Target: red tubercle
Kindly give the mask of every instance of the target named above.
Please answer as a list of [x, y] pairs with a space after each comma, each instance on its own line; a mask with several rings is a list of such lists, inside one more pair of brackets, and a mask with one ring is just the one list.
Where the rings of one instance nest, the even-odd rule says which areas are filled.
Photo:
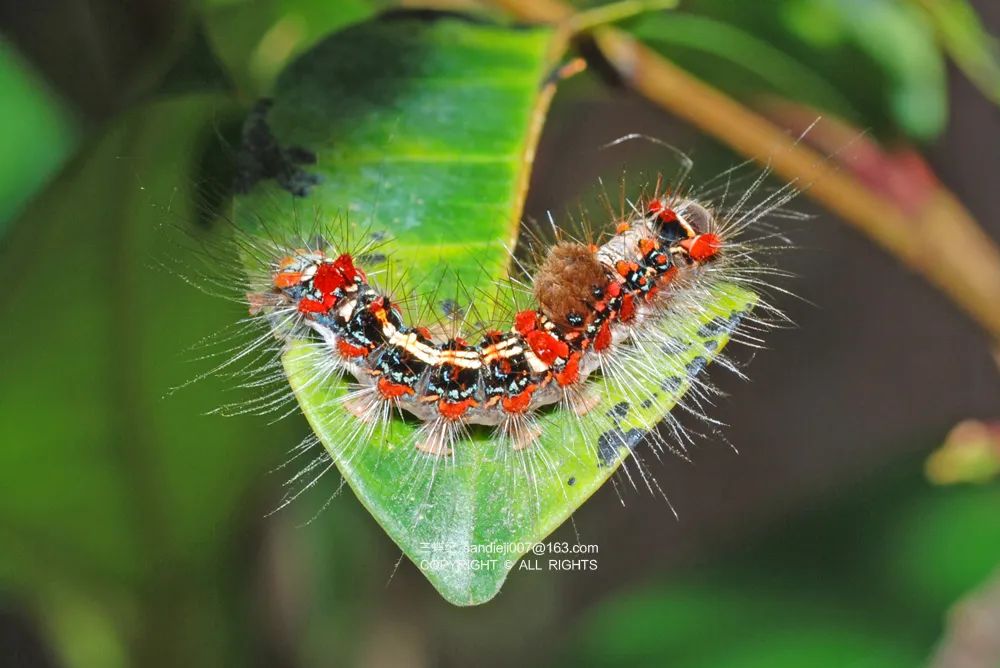
[[342, 274], [333, 264], [324, 262], [317, 267], [313, 282], [314, 287], [318, 290], [324, 293], [329, 293], [342, 288], [347, 284]]
[[450, 402], [442, 400], [438, 402], [438, 411], [441, 416], [449, 420], [457, 420], [461, 418], [468, 409], [477, 405], [476, 401], [472, 399], [466, 399], [458, 402]]
[[704, 262], [710, 260], [719, 252], [722, 247], [722, 243], [718, 236], [712, 233], [704, 233], [696, 236], [692, 239], [681, 242], [682, 247], [685, 248], [692, 259], [697, 262]]
[[501, 405], [504, 410], [509, 413], [524, 413], [530, 405], [532, 394], [537, 387], [532, 385], [527, 387], [524, 391], [512, 397], [502, 399]]
[[326, 313], [335, 306], [337, 300], [335, 296], [331, 294], [324, 294], [322, 301], [305, 298], [301, 299], [297, 305], [297, 310], [301, 313], [305, 314], [322, 313]]
[[359, 276], [363, 281], [367, 278], [364, 271], [354, 265], [353, 260], [350, 254], [344, 253], [337, 257], [333, 265], [348, 283], [354, 282]]
[[368, 355], [369, 351], [367, 348], [350, 344], [341, 339], [337, 341], [337, 347], [339, 352], [342, 356], [347, 358], [364, 357]]
[[635, 315], [634, 295], [631, 292], [623, 297], [621, 307], [618, 315], [618, 319], [624, 322], [631, 320]]
[[517, 313], [515, 316], [515, 330], [524, 337], [537, 328], [537, 312], [530, 310], [526, 310]]
[[672, 209], [666, 206], [662, 200], [658, 199], [652, 199], [647, 207], [648, 214], [657, 216], [660, 222], [665, 224], [675, 222], [678, 218], [676, 212]]
[[579, 370], [580, 354], [574, 351], [570, 356], [566, 364], [562, 370], [553, 374], [556, 381], [560, 386], [565, 386], [573, 384], [577, 382], [579, 378]]
[[604, 321], [598, 331], [594, 341], [594, 350], [599, 352], [605, 350], [611, 345], [612, 339], [609, 322], [608, 321]]
[[398, 398], [405, 395], [410, 395], [414, 394], [414, 390], [406, 385], [393, 383], [384, 377], [378, 380], [377, 385], [377, 389], [384, 398], [391, 399]]
[[538, 330], [534, 330], [525, 335], [526, 341], [536, 356], [545, 364], [551, 366], [557, 358], [567, 359], [569, 355], [569, 350], [567, 344], [546, 332]]
[[336, 258], [333, 263], [325, 262], [321, 263], [317, 268], [316, 274], [313, 280], [313, 285], [322, 292], [327, 293], [340, 289], [344, 289], [355, 282], [358, 277], [366, 281], [365, 273], [354, 265], [352, 257], [345, 253]]
[[678, 221], [678, 217], [676, 213], [673, 209], [665, 208], [658, 212], [658, 218], [662, 224], [667, 224]]

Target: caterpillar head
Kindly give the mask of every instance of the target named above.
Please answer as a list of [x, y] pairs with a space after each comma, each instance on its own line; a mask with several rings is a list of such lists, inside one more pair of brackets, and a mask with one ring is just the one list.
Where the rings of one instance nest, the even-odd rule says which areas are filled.
[[278, 264], [272, 278], [274, 291], [296, 301], [298, 310], [304, 313], [325, 313], [331, 310], [345, 294], [357, 290], [357, 286], [367, 280], [364, 272], [354, 265], [352, 257], [345, 253], [334, 259], [320, 252], [300, 250], [295, 255], [283, 258]]
[[278, 263], [276, 270], [273, 275], [273, 287], [279, 290], [285, 290], [306, 284], [313, 279], [320, 264], [328, 260], [322, 252], [312, 252], [300, 249], [293, 255], [282, 258]]
[[663, 199], [654, 199], [648, 204], [647, 213], [652, 219], [660, 241], [668, 246], [672, 253], [683, 257], [691, 263], [706, 263], [716, 258], [722, 249], [723, 245], [722, 241], [714, 231], [716, 227], [714, 217], [706, 207], [692, 200], [681, 200], [670, 207]]

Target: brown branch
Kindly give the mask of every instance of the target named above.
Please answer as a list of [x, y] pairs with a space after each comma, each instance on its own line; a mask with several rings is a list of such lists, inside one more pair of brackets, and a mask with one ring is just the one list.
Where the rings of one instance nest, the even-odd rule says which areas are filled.
[[[970, 315], [995, 341], [1000, 344], [1000, 251], [955, 197], [936, 181], [931, 183], [929, 192], [922, 193], [920, 205], [903, 209], [898, 202], [878, 193], [819, 153], [799, 143], [784, 130], [722, 92], [688, 74], [623, 31], [607, 26], [596, 28], [589, 33], [606, 59], [632, 88], [655, 103], [750, 158], [768, 165], [780, 176], [807, 188], [807, 195], [834, 212], [927, 279]], [[522, 20], [562, 22], [574, 21], [570, 9], [556, 0], [537, 3], [530, 0], [497, 0], [496, 4]]]

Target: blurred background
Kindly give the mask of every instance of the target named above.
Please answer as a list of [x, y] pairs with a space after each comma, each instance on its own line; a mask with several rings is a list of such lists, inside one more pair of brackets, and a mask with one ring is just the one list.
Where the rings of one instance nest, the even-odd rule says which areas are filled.
[[[707, 439], [689, 462], [669, 458], [653, 468], [679, 514], [622, 480], [601, 490], [552, 538], [599, 545], [597, 572], [513, 572], [497, 599], [472, 610], [446, 604], [347, 491], [325, 505], [338, 483], [334, 475], [276, 515], [286, 471], [272, 472], [308, 428], [299, 416], [279, 422], [202, 415], [232, 393], [222, 381], [207, 380], [166, 398], [168, 389], [204, 371], [183, 349], [241, 314], [154, 267], [163, 220], [200, 226], [225, 199], [227, 151], [243, 115], [289, 59], [328, 32], [372, 15], [387, 3], [314, 0], [146, 0], [5, 0], [0, 5], [0, 382], [0, 664], [15, 666], [464, 666], [468, 665], [833, 666], [998, 666], [1000, 662], [1000, 384], [988, 337], [946, 299], [850, 228], [801, 197], [797, 206], [815, 217], [789, 225], [796, 249], [783, 257], [801, 300], [780, 300], [797, 326], [776, 332], [749, 367], [750, 383], [710, 370], [728, 394], [717, 409], [728, 440]], [[1000, 32], [1000, 5], [990, 0], [780, 0], [756, 3], [689, 0], [674, 13], [625, 25], [666, 56], [755, 109], [776, 118], [788, 103], [845, 120], [857, 141], [881, 147], [876, 172], [894, 180], [898, 198], [915, 197], [929, 170], [955, 193], [994, 239], [1000, 238], [1000, 67], [991, 33]], [[742, 160], [591, 69], [561, 86], [543, 135], [524, 215], [537, 219], [587, 200], [598, 178], [615, 181], [622, 164], [655, 166], [664, 156], [649, 145], [597, 150], [613, 138], [639, 131], [668, 141], [694, 155], [697, 182]]]

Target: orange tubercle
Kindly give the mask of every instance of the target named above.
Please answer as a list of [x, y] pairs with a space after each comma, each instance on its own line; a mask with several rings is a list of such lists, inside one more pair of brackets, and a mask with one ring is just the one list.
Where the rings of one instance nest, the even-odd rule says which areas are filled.
[[623, 297], [621, 306], [618, 317], [621, 321], [626, 322], [632, 319], [635, 314], [634, 295], [631, 292]]
[[594, 341], [594, 350], [599, 352], [605, 350], [611, 345], [612, 337], [608, 321], [604, 321], [599, 329]]
[[505, 411], [511, 413], [522, 413], [526, 411], [530, 404], [532, 394], [535, 389], [535, 386], [529, 386], [522, 392], [512, 397], [502, 399], [502, 406]]
[[692, 259], [697, 262], [704, 262], [710, 260], [716, 255], [722, 247], [721, 241], [716, 234], [706, 233], [698, 235], [692, 239], [683, 241], [681, 245], [685, 248]]
[[438, 402], [438, 410], [442, 417], [451, 420], [457, 420], [461, 418], [468, 409], [477, 405], [476, 401], [472, 399], [466, 399], [459, 402], [448, 402], [443, 400]]
[[565, 386], [573, 384], [577, 382], [579, 378], [579, 369], [580, 353], [572, 353], [563, 370], [553, 374], [556, 381], [560, 386]]
[[393, 383], [384, 377], [378, 380], [377, 385], [377, 389], [384, 398], [391, 399], [414, 393], [413, 389], [406, 385]]
[[302, 272], [280, 272], [275, 275], [273, 280], [274, 288], [283, 289], [292, 287], [300, 282], [302, 277]]
[[304, 298], [299, 301], [297, 307], [298, 311], [305, 314], [312, 313], [324, 313], [329, 311], [336, 304], [336, 299], [332, 294], [324, 295], [323, 301], [319, 301], [307, 298]]
[[369, 352], [367, 348], [352, 345], [341, 339], [337, 341], [337, 346], [338, 350], [343, 357], [362, 357], [367, 356]]
[[515, 316], [515, 330], [522, 335], [525, 336], [536, 329], [537, 325], [537, 312], [530, 310], [526, 310], [517, 313]]
[[548, 333], [540, 330], [535, 330], [527, 334], [525, 338], [535, 355], [545, 364], [551, 366], [557, 358], [567, 359], [569, 355], [569, 350], [567, 344]]

